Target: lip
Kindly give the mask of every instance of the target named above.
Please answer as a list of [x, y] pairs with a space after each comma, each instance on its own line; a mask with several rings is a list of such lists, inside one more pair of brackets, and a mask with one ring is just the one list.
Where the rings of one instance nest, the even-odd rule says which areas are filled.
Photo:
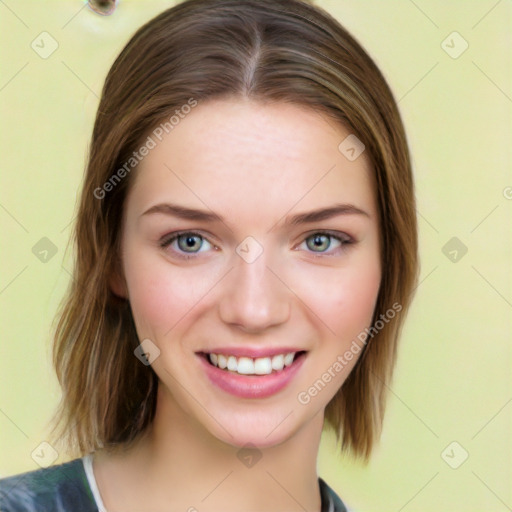
[[[252, 399], [269, 397], [277, 393], [286, 387], [297, 373], [301, 367], [307, 355], [307, 352], [299, 351], [294, 352], [302, 352], [294, 361], [291, 365], [278, 372], [274, 372], [268, 375], [262, 375], [254, 376], [242, 375], [215, 367], [207, 361], [207, 357], [204, 352], [197, 355], [204, 370], [210, 381], [216, 386], [222, 390], [235, 396], [243, 398], [252, 398]], [[283, 353], [281, 349], [273, 355]], [[246, 350], [243, 355], [249, 355]], [[264, 353], [269, 354], [269, 350]]]
[[242, 347], [221, 347], [213, 349], [206, 350], [196, 353], [199, 354], [221, 354], [229, 356], [230, 355], [237, 357], [246, 357], [257, 358], [272, 357], [281, 354], [294, 353], [304, 351], [304, 349], [293, 347], [258, 348]]

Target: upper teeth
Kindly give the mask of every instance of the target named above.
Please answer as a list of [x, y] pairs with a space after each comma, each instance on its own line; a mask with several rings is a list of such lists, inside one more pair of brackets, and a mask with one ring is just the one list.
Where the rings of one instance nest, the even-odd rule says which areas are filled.
[[228, 356], [228, 355], [209, 353], [209, 359], [212, 364], [222, 369], [226, 369], [245, 375], [266, 375], [272, 373], [272, 370], [281, 371], [284, 367], [292, 364], [295, 356], [295, 352], [281, 354], [270, 357], [257, 358]]

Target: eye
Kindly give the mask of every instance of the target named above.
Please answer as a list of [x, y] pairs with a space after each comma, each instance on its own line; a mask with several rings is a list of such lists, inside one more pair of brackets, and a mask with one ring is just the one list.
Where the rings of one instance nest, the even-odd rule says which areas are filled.
[[182, 232], [178, 233], [172, 233], [164, 237], [160, 242], [161, 248], [166, 248], [170, 247], [176, 255], [187, 258], [191, 255], [196, 254], [200, 252], [204, 252], [213, 246], [200, 234], [193, 232]]
[[325, 232], [316, 232], [306, 238], [304, 242], [309, 250], [315, 253], [332, 255], [330, 254], [344, 250], [344, 246], [354, 242], [348, 235], [341, 233], [334, 234], [329, 232]]

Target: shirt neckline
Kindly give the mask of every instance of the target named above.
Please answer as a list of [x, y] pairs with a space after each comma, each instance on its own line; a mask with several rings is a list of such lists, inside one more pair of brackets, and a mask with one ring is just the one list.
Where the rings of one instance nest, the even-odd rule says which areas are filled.
[[83, 465], [90, 488], [97, 506], [100, 512], [108, 512], [105, 507], [98, 488], [96, 480], [94, 475], [92, 462], [93, 460], [93, 454], [88, 454], [82, 458]]
[[[82, 460], [85, 472], [90, 488], [99, 511], [100, 512], [108, 512], [105, 507], [98, 488], [93, 469], [93, 454], [89, 454], [82, 457]], [[318, 478], [321, 496], [321, 511], [332, 512], [336, 510], [330, 495], [326, 489], [326, 485], [321, 478]]]

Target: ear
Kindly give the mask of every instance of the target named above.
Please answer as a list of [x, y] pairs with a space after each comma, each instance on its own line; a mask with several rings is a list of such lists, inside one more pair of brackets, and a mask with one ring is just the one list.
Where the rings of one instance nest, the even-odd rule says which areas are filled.
[[128, 299], [128, 291], [120, 263], [118, 262], [109, 277], [109, 286], [113, 294], [121, 298]]

